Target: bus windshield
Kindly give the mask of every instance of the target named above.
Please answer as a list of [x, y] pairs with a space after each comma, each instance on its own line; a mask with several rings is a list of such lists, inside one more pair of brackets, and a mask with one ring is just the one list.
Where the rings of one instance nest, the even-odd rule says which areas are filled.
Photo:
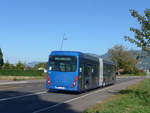
[[49, 70], [53, 71], [66, 72], [75, 72], [77, 68], [77, 58], [74, 56], [50, 56], [49, 63]]

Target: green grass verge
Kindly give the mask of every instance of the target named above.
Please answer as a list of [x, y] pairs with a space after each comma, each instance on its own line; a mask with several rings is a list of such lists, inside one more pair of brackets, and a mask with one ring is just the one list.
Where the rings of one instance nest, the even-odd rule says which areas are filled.
[[150, 79], [146, 79], [148, 80], [144, 80], [138, 84], [135, 85], [128, 88], [124, 90], [120, 91], [120, 94], [114, 96], [100, 104], [98, 104], [94, 106], [91, 108], [87, 109], [84, 113], [150, 113]]

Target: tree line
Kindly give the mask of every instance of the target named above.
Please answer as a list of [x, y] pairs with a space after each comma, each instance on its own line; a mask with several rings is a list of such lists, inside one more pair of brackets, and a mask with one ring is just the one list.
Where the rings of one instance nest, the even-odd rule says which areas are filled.
[[46, 69], [47, 67], [47, 62], [45, 62], [37, 64], [33, 67], [26, 66], [25, 64], [20, 61], [15, 64], [8, 63], [10, 62], [8, 61], [7, 60], [4, 64], [3, 53], [1, 47], [0, 50], [0, 70], [39, 70], [41, 68]]
[[42, 70], [47, 69], [47, 62], [43, 62], [35, 65], [34, 67], [30, 67], [23, 63], [19, 61], [19, 62], [15, 64], [11, 64], [7, 61], [8, 62], [4, 63], [1, 69], [6, 70]]

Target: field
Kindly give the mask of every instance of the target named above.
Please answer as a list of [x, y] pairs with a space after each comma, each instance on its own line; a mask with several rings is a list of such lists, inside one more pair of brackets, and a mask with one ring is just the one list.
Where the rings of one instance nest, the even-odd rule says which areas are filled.
[[143, 80], [143, 81], [124, 90], [120, 91], [119, 94], [116, 95], [112, 97], [107, 100], [106, 100], [102, 103], [96, 105], [86, 110], [84, 113], [150, 113], [150, 79], [146, 79], [148, 80]]

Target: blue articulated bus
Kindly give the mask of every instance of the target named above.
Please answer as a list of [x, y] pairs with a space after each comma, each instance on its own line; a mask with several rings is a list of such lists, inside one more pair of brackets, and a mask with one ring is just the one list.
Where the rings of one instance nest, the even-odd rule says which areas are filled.
[[91, 54], [87, 54], [79, 52], [69, 51], [54, 51], [50, 54], [48, 64], [48, 77], [46, 81], [46, 88], [50, 90], [52, 89], [56, 90], [75, 91], [79, 92], [95, 88], [105, 86], [110, 84], [114, 84], [116, 80], [115, 70], [115, 66], [114, 63], [107, 61], [104, 60], [98, 56]]

